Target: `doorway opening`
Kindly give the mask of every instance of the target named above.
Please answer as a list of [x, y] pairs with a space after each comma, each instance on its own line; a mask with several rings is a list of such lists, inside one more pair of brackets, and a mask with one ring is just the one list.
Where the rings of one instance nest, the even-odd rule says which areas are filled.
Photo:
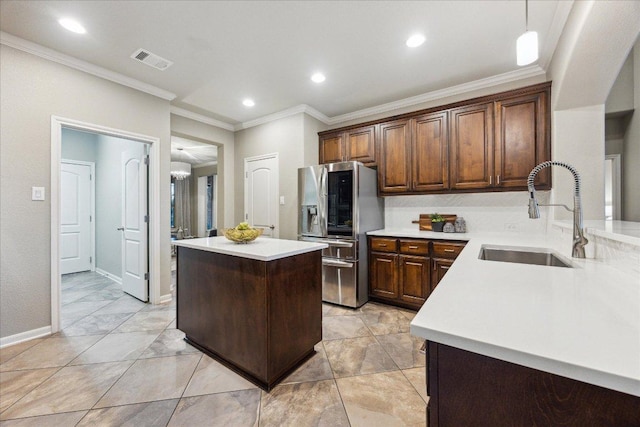
[[[159, 169], [156, 165], [159, 157], [159, 139], [62, 118], [52, 117], [51, 238], [52, 332], [56, 332], [82, 318], [121, 298], [142, 302], [160, 303], [160, 285], [158, 241]], [[94, 164], [87, 174], [86, 164]]]

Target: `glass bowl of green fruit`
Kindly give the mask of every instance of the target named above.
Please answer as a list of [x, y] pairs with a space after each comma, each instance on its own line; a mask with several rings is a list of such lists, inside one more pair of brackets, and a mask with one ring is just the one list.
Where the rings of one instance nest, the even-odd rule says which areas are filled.
[[263, 228], [251, 228], [247, 222], [243, 222], [233, 228], [225, 229], [224, 231], [224, 235], [227, 239], [237, 243], [248, 243], [254, 240], [263, 233]]

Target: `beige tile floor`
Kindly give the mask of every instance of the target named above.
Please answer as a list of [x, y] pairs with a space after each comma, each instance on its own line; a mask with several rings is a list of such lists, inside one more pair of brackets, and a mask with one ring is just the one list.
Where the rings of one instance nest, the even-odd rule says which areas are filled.
[[421, 341], [409, 335], [409, 324], [415, 312], [370, 302], [356, 311], [323, 303], [323, 341], [316, 345], [316, 354], [268, 394], [184, 342], [183, 333], [175, 328], [175, 303], [158, 306], [144, 304], [123, 293], [118, 285], [94, 273], [80, 273], [63, 277], [62, 331], [51, 337], [29, 341], [0, 350], [0, 426], [201, 426], [425, 426], [426, 391], [425, 355], [419, 352]]

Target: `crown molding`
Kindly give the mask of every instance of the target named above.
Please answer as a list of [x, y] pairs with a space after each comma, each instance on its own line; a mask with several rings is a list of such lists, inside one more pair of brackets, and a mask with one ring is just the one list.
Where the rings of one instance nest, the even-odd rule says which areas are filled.
[[170, 101], [176, 98], [176, 94], [157, 87], [98, 66], [61, 53], [2, 31], [0, 31], [0, 44], [8, 46], [34, 55], [87, 73], [149, 94]]
[[301, 104], [287, 109], [252, 120], [245, 122], [243, 122], [235, 126], [236, 131], [253, 127], [300, 113], [305, 113], [327, 124], [330, 118], [317, 110], [305, 104]]
[[411, 97], [348, 113], [332, 117], [329, 120], [328, 125], [333, 125], [374, 115], [388, 112], [452, 96], [511, 82], [539, 76], [547, 73], [538, 65], [534, 65], [513, 71], [477, 80]]
[[203, 123], [224, 129], [230, 131], [236, 131], [234, 125], [218, 120], [175, 106], [170, 106], [170, 113], [179, 116], [187, 118]]

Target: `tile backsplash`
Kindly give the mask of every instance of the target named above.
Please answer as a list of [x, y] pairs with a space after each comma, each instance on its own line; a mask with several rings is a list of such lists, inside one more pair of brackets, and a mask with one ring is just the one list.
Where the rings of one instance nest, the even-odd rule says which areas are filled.
[[[476, 193], [429, 195], [393, 196], [385, 198], [385, 228], [417, 228], [418, 224], [412, 224], [412, 220], [417, 220], [420, 214], [428, 214], [436, 212], [442, 214], [453, 214], [464, 217], [467, 225], [467, 230], [473, 232], [502, 232], [506, 231], [519, 232], [545, 233], [547, 229], [549, 220], [549, 208], [540, 207], [541, 218], [537, 220], [528, 219], [528, 203], [529, 197], [526, 191], [512, 192]], [[539, 203], [549, 203], [549, 191], [538, 191], [537, 195]]]

